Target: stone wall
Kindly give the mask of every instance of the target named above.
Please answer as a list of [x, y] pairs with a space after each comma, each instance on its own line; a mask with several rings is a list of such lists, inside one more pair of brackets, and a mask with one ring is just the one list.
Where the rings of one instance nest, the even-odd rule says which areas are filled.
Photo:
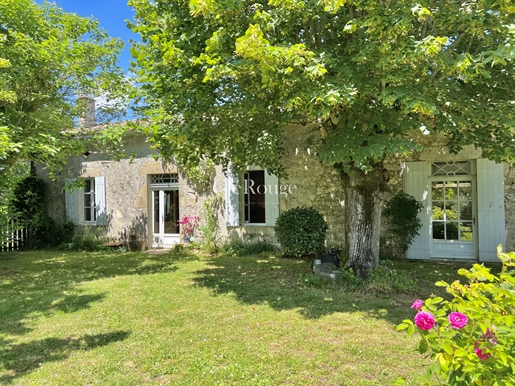
[[[129, 139], [125, 146], [126, 151], [137, 155], [131, 160], [126, 159], [116, 162], [95, 153], [71, 159], [62, 177], [89, 177], [104, 176], [106, 180], [106, 199], [107, 223], [104, 231], [107, 236], [114, 239], [122, 239], [124, 229], [130, 229], [138, 239], [145, 240], [147, 247], [152, 246], [148, 232], [151, 206], [150, 197], [150, 174], [179, 173], [180, 215], [201, 215], [206, 198], [218, 193], [223, 195], [225, 190], [225, 177], [220, 166], [207, 170], [208, 180], [196, 183], [188, 180], [176, 165], [152, 158], [154, 154], [142, 137]], [[310, 145], [309, 136], [318, 134], [309, 127], [298, 125], [289, 127], [284, 145], [285, 153], [283, 161], [287, 177], [279, 179], [279, 184], [286, 187], [287, 194], [280, 195], [280, 212], [299, 206], [314, 207], [323, 214], [329, 226], [327, 244], [331, 247], [343, 246], [345, 239], [345, 209], [343, 181], [335, 169], [322, 165]], [[389, 192], [387, 199], [403, 188], [402, 164], [406, 161], [434, 161], [443, 162], [476, 159], [481, 157], [481, 152], [473, 147], [467, 147], [457, 155], [449, 154], [444, 137], [429, 137], [417, 132], [412, 135], [425, 142], [425, 149], [406, 158], [393, 154], [386, 159], [385, 166], [389, 173]], [[241, 239], [248, 240], [273, 238], [273, 227], [248, 225], [227, 228], [223, 204], [217, 212], [220, 239]], [[505, 196], [508, 250], [515, 250], [515, 168], [513, 164], [505, 164]], [[49, 183], [49, 213], [57, 222], [64, 222], [66, 218], [63, 182]], [[47, 179], [44, 171], [40, 169], [39, 174]]]
[[[314, 207], [323, 215], [328, 224], [327, 245], [331, 247], [341, 247], [344, 242], [344, 194], [343, 183], [336, 170], [331, 167], [326, 167], [322, 165], [309, 144], [309, 138], [312, 134], [317, 135], [309, 126], [297, 125], [289, 127], [285, 136], [288, 139], [284, 141], [285, 153], [283, 159], [283, 164], [287, 177], [279, 179], [279, 183], [283, 188], [284, 194], [280, 195], [279, 204], [280, 212], [299, 206]], [[275, 241], [273, 237], [273, 227], [267, 226], [246, 225], [226, 228], [225, 221], [220, 224], [223, 234], [227, 233], [231, 239], [255, 240], [268, 239]]]

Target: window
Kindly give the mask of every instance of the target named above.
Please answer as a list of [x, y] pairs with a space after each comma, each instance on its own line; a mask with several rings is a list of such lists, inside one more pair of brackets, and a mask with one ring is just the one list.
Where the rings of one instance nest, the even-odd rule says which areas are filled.
[[279, 213], [279, 195], [280, 191], [277, 177], [270, 174], [265, 170], [249, 170], [243, 173], [239, 178], [233, 175], [229, 171], [226, 180], [226, 222], [227, 226], [255, 225], [274, 226]]
[[[85, 178], [83, 188], [79, 189], [67, 190], [65, 195], [66, 215], [67, 219], [77, 225], [105, 225], [106, 221], [105, 194], [105, 177]], [[75, 181], [77, 179], [71, 179], [69, 182]]]
[[95, 191], [95, 179], [85, 179], [85, 186], [83, 190], [83, 222], [96, 222], [96, 214]]
[[244, 173], [244, 189], [243, 193], [244, 197], [244, 219], [245, 223], [253, 223], [257, 224], [262, 223], [262, 224], [266, 223], [266, 194], [265, 173], [263, 169], [258, 171], [251, 171]]

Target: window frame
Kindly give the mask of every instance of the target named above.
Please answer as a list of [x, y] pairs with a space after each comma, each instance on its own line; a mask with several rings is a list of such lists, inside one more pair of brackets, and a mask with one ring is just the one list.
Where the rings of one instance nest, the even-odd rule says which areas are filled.
[[[279, 195], [280, 191], [278, 178], [274, 175], [270, 174], [266, 169], [257, 167], [250, 167], [236, 177], [231, 170], [227, 170], [225, 192], [226, 200], [226, 224], [228, 227], [249, 226], [274, 226], [279, 213]], [[264, 171], [264, 189], [266, 193], [264, 197], [265, 204], [265, 222], [261, 223], [251, 222], [245, 222], [245, 173], [253, 172], [256, 171]]]

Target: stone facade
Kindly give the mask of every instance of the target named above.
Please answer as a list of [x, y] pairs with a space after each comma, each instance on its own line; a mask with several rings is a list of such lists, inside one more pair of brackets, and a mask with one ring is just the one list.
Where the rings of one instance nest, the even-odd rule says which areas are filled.
[[[106, 236], [112, 239], [122, 239], [128, 232], [146, 248], [152, 248], [153, 242], [151, 232], [152, 210], [150, 176], [165, 173], [179, 173], [179, 215], [201, 215], [206, 198], [216, 194], [225, 195], [225, 177], [220, 166], [207, 170], [207, 182], [197, 183], [188, 180], [177, 166], [154, 158], [155, 154], [148, 146], [142, 136], [129, 139], [124, 147], [127, 153], [134, 153], [136, 157], [117, 162], [106, 158], [99, 154], [93, 153], [71, 159], [64, 174], [69, 177], [88, 178], [101, 176], [105, 178], [106, 224], [102, 229]], [[308, 139], [312, 133], [310, 127], [298, 125], [288, 128], [288, 139], [285, 143], [284, 165], [287, 177], [278, 180], [282, 192], [279, 196], [279, 212], [298, 206], [312, 206], [323, 214], [329, 226], [327, 242], [328, 247], [341, 247], [344, 243], [345, 206], [343, 181], [336, 170], [322, 165], [310, 145]], [[385, 166], [389, 173], [389, 195], [403, 190], [403, 163], [407, 161], [434, 161], [443, 162], [479, 159], [482, 153], [473, 147], [467, 147], [457, 155], [451, 155], [447, 149], [445, 137], [428, 137], [423, 151], [414, 153], [409, 159], [393, 154], [386, 159]], [[227, 226], [223, 207], [217, 214], [219, 235], [223, 240], [238, 239], [248, 240], [273, 238], [273, 228], [269, 226], [251, 225]], [[507, 250], [515, 250], [515, 169], [513, 164], [505, 164], [505, 196], [507, 243]], [[62, 222], [66, 221], [66, 205], [62, 182], [49, 184], [49, 212], [56, 221]], [[424, 138], [421, 132], [412, 134]], [[45, 176], [44, 170], [39, 174]]]

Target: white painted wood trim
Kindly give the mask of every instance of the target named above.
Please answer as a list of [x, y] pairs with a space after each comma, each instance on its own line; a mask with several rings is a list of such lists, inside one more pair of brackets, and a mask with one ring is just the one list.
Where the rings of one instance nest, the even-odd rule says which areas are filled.
[[505, 250], [506, 242], [506, 229], [505, 218], [504, 195], [504, 165], [485, 159], [478, 159], [477, 164], [478, 216], [477, 220], [479, 255], [479, 260], [483, 262], [498, 262], [497, 253], [497, 247], [500, 243]]
[[225, 209], [226, 225], [228, 226], [235, 227], [240, 225], [240, 213], [239, 215], [240, 207], [240, 195], [238, 181], [238, 177], [233, 175], [232, 171], [228, 170], [225, 180]]
[[[72, 224], [79, 225], [79, 216], [78, 193], [78, 189], [73, 188], [75, 189], [71, 190], [65, 190], [65, 203], [66, 219], [74, 223]], [[75, 182], [78, 179], [74, 178], [65, 180], [67, 184]]]
[[276, 221], [279, 215], [279, 201], [280, 189], [279, 182], [278, 178], [274, 175], [270, 174], [265, 169], [265, 184], [266, 188], [265, 201], [265, 210], [266, 226], [275, 226]]
[[95, 199], [96, 221], [96, 225], [101, 226], [106, 225], [106, 198], [105, 181], [105, 177], [101, 176], [99, 177], [95, 177]]
[[421, 201], [423, 205], [423, 209], [418, 215], [422, 223], [422, 227], [419, 231], [419, 235], [415, 237], [413, 242], [406, 253], [406, 257], [412, 259], [430, 259], [430, 251], [431, 231], [430, 226], [431, 210], [429, 200], [429, 188], [430, 164], [426, 162], [406, 162], [403, 166], [404, 179], [403, 180], [403, 188], [404, 192], [411, 195], [417, 200]]

